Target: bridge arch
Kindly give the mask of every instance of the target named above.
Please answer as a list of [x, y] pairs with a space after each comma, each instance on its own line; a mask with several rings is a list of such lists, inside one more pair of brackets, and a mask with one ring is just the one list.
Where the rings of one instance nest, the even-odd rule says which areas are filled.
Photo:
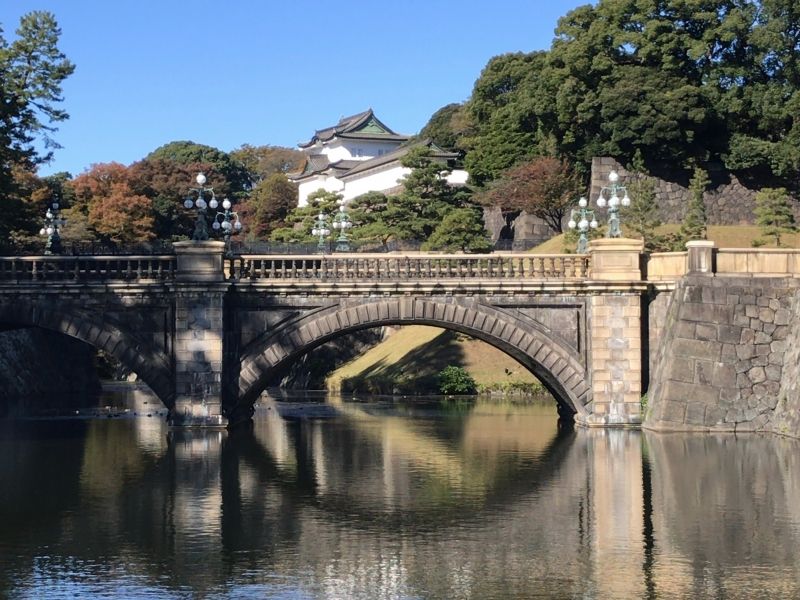
[[342, 299], [336, 304], [313, 312], [274, 331], [265, 332], [242, 351], [238, 381], [238, 408], [249, 408], [264, 389], [271, 374], [288, 361], [334, 338], [357, 330], [386, 325], [430, 325], [465, 333], [496, 347], [515, 359], [537, 376], [556, 399], [561, 407], [571, 413], [586, 414], [590, 395], [587, 371], [579, 353], [554, 337], [546, 328], [527, 320], [523, 321], [508, 312], [480, 303], [473, 298], [444, 298], [383, 297], [377, 298]]
[[70, 304], [61, 302], [56, 305], [33, 302], [12, 301], [0, 303], [0, 323], [24, 327], [38, 327], [61, 333], [80, 340], [114, 357], [138, 375], [170, 410], [174, 406], [175, 395], [170, 361], [165, 353], [151, 347], [123, 328], [106, 320], [98, 318], [92, 313]]

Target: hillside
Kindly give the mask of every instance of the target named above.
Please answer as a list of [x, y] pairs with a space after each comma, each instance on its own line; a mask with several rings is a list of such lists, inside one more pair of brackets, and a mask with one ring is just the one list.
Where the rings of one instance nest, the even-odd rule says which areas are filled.
[[348, 393], [405, 394], [438, 394], [436, 377], [440, 371], [450, 365], [461, 366], [467, 370], [482, 388], [510, 388], [514, 386], [531, 386], [538, 383], [534, 376], [513, 359], [486, 343], [455, 332], [434, 327], [413, 325], [402, 327], [385, 340], [363, 354], [330, 373], [326, 380], [326, 388], [332, 391]]

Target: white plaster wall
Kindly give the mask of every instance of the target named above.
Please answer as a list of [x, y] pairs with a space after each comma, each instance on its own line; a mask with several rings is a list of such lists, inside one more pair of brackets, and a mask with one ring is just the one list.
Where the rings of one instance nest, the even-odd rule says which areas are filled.
[[382, 191], [391, 189], [400, 185], [399, 181], [407, 174], [410, 173], [411, 169], [395, 164], [382, 171], [371, 171], [359, 177], [348, 178], [345, 184], [343, 194], [344, 200], [350, 200], [362, 194], [372, 191]]
[[447, 176], [447, 181], [451, 186], [465, 185], [468, 180], [468, 172], [464, 170], [454, 170]]
[[[392, 189], [402, 184], [402, 180], [412, 170], [395, 163], [380, 171], [373, 170], [360, 176], [349, 178], [344, 182], [334, 177], [319, 176], [298, 185], [299, 200], [298, 205], [302, 207], [307, 205], [307, 196], [321, 188], [329, 191], [341, 193], [345, 200], [350, 200], [362, 194], [372, 191], [383, 191]], [[469, 178], [465, 170], [454, 170], [447, 178], [448, 183], [455, 186], [465, 184]]]
[[342, 192], [343, 183], [338, 179], [334, 177], [327, 177], [323, 175], [319, 175], [314, 178], [303, 182], [298, 185], [298, 207], [306, 206], [308, 202], [308, 196], [321, 188], [327, 191], [338, 192]]
[[321, 150], [315, 148], [315, 152], [326, 155], [331, 163], [341, 160], [368, 160], [390, 152], [396, 149], [400, 144], [396, 142], [364, 141], [334, 139], [323, 146]]

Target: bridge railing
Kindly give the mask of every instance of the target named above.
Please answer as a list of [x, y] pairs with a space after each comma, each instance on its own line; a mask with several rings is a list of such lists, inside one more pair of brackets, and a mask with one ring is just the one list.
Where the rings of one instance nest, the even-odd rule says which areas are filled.
[[112, 281], [149, 281], [172, 280], [175, 274], [175, 256], [47, 256], [25, 257], [0, 257], [0, 282], [28, 282], [51, 281], [76, 282]]
[[587, 277], [590, 259], [585, 255], [500, 254], [484, 255], [383, 255], [318, 255], [296, 256], [258, 255], [244, 255], [227, 259], [227, 276], [237, 280], [364, 280], [368, 281], [466, 279], [579, 279]]

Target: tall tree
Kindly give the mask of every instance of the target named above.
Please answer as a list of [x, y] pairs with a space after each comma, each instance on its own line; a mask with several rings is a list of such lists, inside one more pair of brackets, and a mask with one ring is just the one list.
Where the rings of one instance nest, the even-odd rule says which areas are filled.
[[399, 195], [390, 197], [386, 213], [386, 219], [393, 224], [395, 237], [408, 240], [427, 240], [450, 210], [464, 206], [467, 201], [468, 192], [450, 186], [446, 178], [451, 170], [430, 156], [431, 150], [427, 147], [421, 146], [412, 149], [401, 158], [401, 165], [412, 170], [401, 181], [403, 188]]
[[713, 160], [723, 160], [728, 168], [753, 170], [754, 175], [776, 176], [790, 182], [800, 171], [800, 34], [800, 15], [795, 0], [604, 0], [579, 7], [560, 18], [552, 48], [544, 52], [504, 55], [491, 59], [481, 74], [466, 105], [473, 132], [462, 144], [466, 149], [465, 165], [479, 186], [499, 177], [505, 169], [537, 155], [565, 156], [586, 177], [593, 156], [610, 155], [625, 163], [639, 151], [651, 162], [687, 168]]
[[643, 240], [648, 251], [660, 249], [660, 240], [656, 234], [656, 229], [661, 223], [657, 215], [657, 210], [654, 180], [641, 174], [639, 178], [627, 185], [630, 201], [630, 205], [621, 209], [622, 219], [627, 229]]
[[776, 246], [781, 247], [781, 235], [796, 231], [796, 225], [790, 202], [790, 198], [785, 188], [763, 188], [756, 196], [756, 223], [761, 226], [763, 234], [773, 237]]
[[306, 206], [296, 207], [286, 216], [287, 225], [273, 230], [270, 235], [271, 240], [286, 242], [309, 242], [315, 239], [311, 231], [316, 225], [318, 214], [323, 214], [331, 230], [331, 219], [338, 207], [338, 203], [342, 198], [341, 194], [320, 189], [308, 195]]
[[102, 239], [118, 243], [130, 243], [155, 238], [152, 203], [151, 199], [135, 192], [131, 183], [131, 174], [128, 168], [118, 163], [95, 164], [71, 182], [75, 197], [74, 213], [85, 215], [89, 227]]
[[248, 236], [256, 238], [265, 238], [274, 230], [285, 226], [288, 215], [297, 207], [298, 188], [281, 172], [274, 172], [257, 184], [240, 210], [240, 217], [248, 226]]
[[212, 187], [218, 192], [221, 200], [224, 196], [224, 190], [229, 189], [223, 174], [215, 170], [211, 163], [183, 163], [167, 158], [146, 158], [132, 164], [128, 170], [129, 183], [135, 193], [149, 198], [152, 202], [155, 234], [159, 239], [168, 240], [184, 239], [190, 237], [194, 227], [195, 211], [184, 207], [183, 202], [192, 187], [196, 187], [195, 179], [199, 171], [205, 172], [208, 179], [205, 187]]
[[705, 240], [707, 236], [707, 222], [704, 198], [704, 194], [710, 182], [707, 175], [706, 171], [696, 167], [689, 186], [690, 194], [690, 199], [686, 215], [681, 227], [680, 234], [684, 242], [695, 240]]
[[394, 236], [397, 223], [392, 221], [392, 214], [389, 210], [390, 199], [384, 194], [380, 192], [372, 191], [354, 198], [350, 204], [350, 216], [353, 224], [352, 235], [354, 240], [369, 242], [377, 242], [384, 246]]
[[219, 196], [228, 196], [232, 202], [242, 199], [251, 186], [250, 178], [247, 170], [240, 162], [221, 150], [213, 147], [189, 141], [175, 141], [164, 145], [151, 152], [145, 159], [158, 159], [171, 161], [178, 164], [190, 166], [194, 168], [205, 168], [204, 172], [210, 183], [213, 179], [215, 190]]
[[423, 246], [427, 250], [437, 250], [471, 252], [487, 252], [491, 250], [492, 244], [485, 229], [481, 212], [472, 206], [462, 208], [456, 208], [448, 212]]
[[260, 182], [277, 173], [286, 174], [300, 170], [306, 154], [298, 150], [277, 146], [264, 145], [259, 147], [245, 144], [229, 153], [230, 157], [242, 165], [246, 170], [252, 186], [256, 186]]
[[439, 147], [451, 150], [459, 149], [461, 138], [468, 134], [469, 122], [465, 114], [464, 104], [452, 103], [437, 110], [418, 134], [417, 138], [421, 140], [429, 139]]
[[[13, 191], [15, 183], [12, 170], [16, 167], [32, 171], [37, 165], [50, 160], [53, 150], [59, 146], [51, 136], [56, 130], [56, 124], [67, 119], [69, 115], [58, 106], [62, 99], [62, 83], [74, 70], [74, 66], [57, 47], [61, 32], [53, 15], [49, 12], [35, 11], [22, 16], [14, 42], [9, 43], [0, 31], [0, 210], [7, 215], [9, 206], [3, 206], [3, 199]], [[40, 153], [35, 144], [36, 140], [41, 140], [45, 151]]]

